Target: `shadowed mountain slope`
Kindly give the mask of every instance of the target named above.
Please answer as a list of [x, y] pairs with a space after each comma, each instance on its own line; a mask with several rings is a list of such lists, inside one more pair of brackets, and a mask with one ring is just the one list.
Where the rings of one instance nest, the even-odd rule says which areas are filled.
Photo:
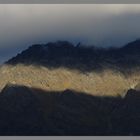
[[38, 65], [45, 66], [48, 68], [56, 68], [63, 67], [71, 69], [77, 69], [81, 71], [86, 72], [93, 71], [93, 70], [98, 72], [109, 68], [109, 69], [118, 70], [125, 73], [130, 72], [140, 67], [140, 40], [136, 40], [136, 41], [129, 43], [123, 47], [121, 48], [116, 48], [104, 49], [92, 47], [88, 47], [80, 45], [75, 46], [72, 44], [66, 41], [58, 41], [58, 42], [39, 45], [34, 45], [30, 47], [16, 56], [6, 62], [6, 64], [16, 65], [17, 64], [21, 63], [27, 65]]
[[139, 111], [140, 103], [140, 92], [133, 90], [129, 90], [125, 98], [115, 97], [103, 97], [91, 96], [84, 93], [80, 93], [75, 91], [70, 90], [66, 90], [62, 92], [52, 91], [46, 91], [39, 89], [34, 88], [30, 88], [23, 86], [11, 85], [7, 85], [2, 91], [0, 95], [0, 135], [94, 135], [140, 135], [140, 118], [140, 109]]

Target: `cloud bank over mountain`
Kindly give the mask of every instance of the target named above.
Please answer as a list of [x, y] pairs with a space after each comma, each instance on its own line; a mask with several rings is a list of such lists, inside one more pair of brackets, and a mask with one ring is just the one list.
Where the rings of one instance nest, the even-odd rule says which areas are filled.
[[109, 4], [98, 4], [100, 5], [92, 4], [88, 5], [88, 4], [55, 4], [50, 5], [44, 4], [31, 5], [23, 4], [20, 5], [16, 4], [11, 5], [5, 4], [7, 5], [0, 5], [0, 18], [1, 22], [0, 27], [0, 62], [1, 62], [15, 54], [20, 50], [24, 49], [33, 44], [40, 43], [46, 43], [50, 41], [62, 40], [66, 40], [70, 41], [74, 43], [82, 42], [84, 44], [93, 44], [97, 46], [121, 46], [128, 42], [136, 39], [140, 37], [140, 32], [139, 28], [140, 20], [140, 5], [131, 5], [121, 4], [117, 5]]

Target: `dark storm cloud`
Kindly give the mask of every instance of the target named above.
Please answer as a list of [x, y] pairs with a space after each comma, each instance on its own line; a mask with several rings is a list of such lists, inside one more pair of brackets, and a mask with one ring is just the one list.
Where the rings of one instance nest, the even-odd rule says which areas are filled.
[[81, 4], [75, 5], [28, 5], [0, 5], [0, 22], [1, 20], [0, 29], [0, 60], [1, 62], [6, 59], [14, 55], [21, 50], [25, 49], [30, 45], [38, 43], [47, 43], [48, 41], [65, 40], [70, 41], [74, 43], [81, 42], [85, 44], [93, 44], [97, 46], [120, 46], [128, 42], [136, 39], [140, 37], [140, 32], [139, 28], [140, 22], [140, 5], [79, 5]]

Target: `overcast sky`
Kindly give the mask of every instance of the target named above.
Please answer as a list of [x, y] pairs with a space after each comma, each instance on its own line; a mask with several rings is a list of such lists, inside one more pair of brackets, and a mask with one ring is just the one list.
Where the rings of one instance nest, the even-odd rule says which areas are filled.
[[130, 41], [140, 38], [140, 4], [135, 5], [129, 4], [123, 4], [125, 5], [119, 4], [104, 4], [106, 5], [100, 4], [92, 4], [88, 5], [82, 4], [57, 4], [59, 5], [53, 4], [42, 4], [44, 5], [34, 4], [29, 5], [27, 4], [24, 5], [12, 4], [1, 5], [0, 6], [0, 63], [4, 61], [24, 49], [33, 44], [44, 43], [51, 41], [63, 40], [67, 40], [76, 43], [81, 42], [84, 44], [93, 44], [93, 45], [106, 47], [107, 46], [121, 46], [125, 44]]

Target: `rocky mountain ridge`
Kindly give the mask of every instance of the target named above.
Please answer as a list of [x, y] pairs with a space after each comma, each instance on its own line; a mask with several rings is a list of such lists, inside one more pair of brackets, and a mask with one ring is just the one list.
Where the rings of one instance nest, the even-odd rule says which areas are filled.
[[63, 67], [71, 69], [75, 69], [79, 70], [83, 72], [96, 71], [101, 71], [105, 69], [109, 69], [118, 70], [125, 73], [130, 72], [131, 72], [131, 70], [139, 69], [140, 65], [140, 40], [136, 40], [136, 41], [131, 42], [124, 46], [120, 48], [111, 48], [105, 49], [101, 48], [97, 48], [93, 46], [92, 47], [88, 47], [80, 45], [76, 46], [69, 42], [65, 41], [60, 41], [52, 43], [45, 44], [39, 45], [34, 45], [30, 47], [16, 56], [7, 61], [6, 64], [16, 65], [17, 64], [34, 65], [41, 66], [45, 66], [48, 68], [59, 68]]

